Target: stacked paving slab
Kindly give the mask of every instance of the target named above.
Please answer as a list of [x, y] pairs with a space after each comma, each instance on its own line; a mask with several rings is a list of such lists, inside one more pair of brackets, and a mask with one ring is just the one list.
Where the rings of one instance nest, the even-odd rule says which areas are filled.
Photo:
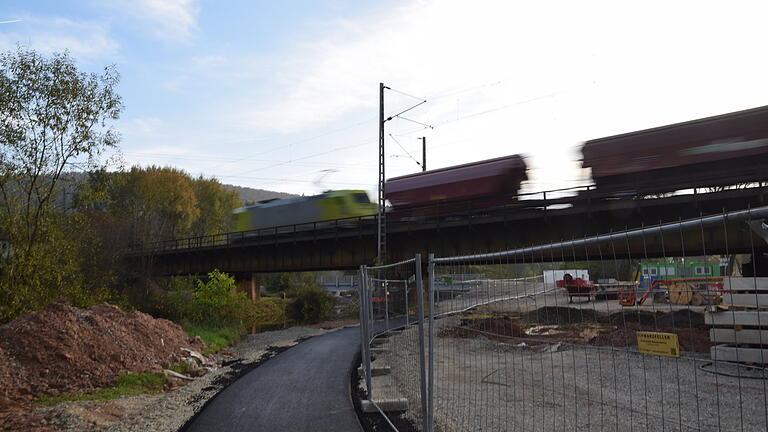
[[716, 344], [710, 348], [710, 356], [712, 360], [746, 363], [768, 364], [768, 277], [725, 277], [723, 283], [724, 293], [722, 299], [722, 304], [718, 307], [712, 307], [705, 315], [705, 323], [712, 326], [710, 330], [710, 341]]
[[[408, 407], [408, 401], [398, 389], [391, 373], [391, 369], [386, 361], [387, 355], [391, 353], [389, 347], [390, 343], [387, 333], [374, 339], [371, 350], [371, 370], [373, 393], [373, 401], [382, 411], [386, 412], [405, 411]], [[369, 413], [378, 412], [377, 408], [367, 400], [361, 400], [361, 406], [363, 411]], [[364, 378], [364, 371], [362, 365], [358, 371], [360, 376]], [[368, 392], [366, 381], [362, 379], [362, 387]]]

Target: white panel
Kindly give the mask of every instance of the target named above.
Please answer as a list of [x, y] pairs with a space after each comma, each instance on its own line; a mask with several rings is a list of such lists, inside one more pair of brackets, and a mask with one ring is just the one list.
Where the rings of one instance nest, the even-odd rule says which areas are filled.
[[723, 295], [722, 299], [724, 304], [738, 306], [750, 306], [754, 307], [759, 306], [768, 306], [768, 294], [754, 294], [750, 293], [742, 294], [732, 294], [728, 293]]
[[714, 313], [708, 312], [705, 313], [705, 323], [709, 325], [731, 326], [738, 325], [757, 326], [768, 327], [768, 311], [761, 312], [753, 311], [723, 311]]
[[741, 291], [768, 290], [768, 277], [725, 277], [723, 281], [723, 288], [726, 290]]
[[711, 360], [755, 363], [759, 363], [761, 364], [768, 363], [768, 349], [748, 348], [739, 348], [721, 345], [710, 348], [710, 356]]
[[743, 330], [739, 330], [720, 328], [712, 328], [710, 331], [710, 341], [714, 342], [725, 343], [742, 344], [763, 345], [768, 347], [768, 330], [747, 329]]

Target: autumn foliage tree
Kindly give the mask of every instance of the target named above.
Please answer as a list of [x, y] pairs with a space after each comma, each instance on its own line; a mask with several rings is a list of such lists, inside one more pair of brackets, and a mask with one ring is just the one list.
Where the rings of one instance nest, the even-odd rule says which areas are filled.
[[[119, 77], [114, 67], [106, 67], [99, 75], [81, 72], [67, 53], [46, 57], [32, 50], [20, 48], [0, 55], [0, 233], [11, 243], [11, 252], [0, 255], [0, 325], [25, 312], [37, 309], [58, 298], [64, 298], [77, 306], [86, 307], [100, 301], [132, 301], [125, 288], [131, 284], [131, 271], [121, 266], [120, 257], [132, 243], [144, 243], [181, 237], [215, 234], [229, 230], [232, 210], [241, 204], [236, 194], [214, 179], [194, 178], [184, 171], [168, 167], [134, 167], [126, 171], [110, 171], [103, 161], [107, 151], [116, 147], [120, 136], [109, 124], [118, 118], [123, 105], [116, 89]], [[67, 188], [76, 190], [74, 197], [66, 208], [56, 199], [68, 193]], [[86, 171], [65, 187], [63, 179], [73, 179], [72, 171]]]
[[190, 233], [194, 236], [200, 236], [211, 235], [231, 231], [232, 217], [232, 210], [242, 205], [240, 200], [236, 191], [227, 189], [217, 179], [206, 179], [201, 176], [194, 180], [193, 184], [199, 212], [198, 218], [192, 224]]
[[59, 189], [62, 173], [76, 166], [88, 169], [98, 166], [101, 154], [118, 143], [118, 135], [109, 125], [110, 121], [117, 119], [122, 108], [121, 99], [115, 89], [120, 77], [114, 67], [107, 67], [99, 74], [81, 72], [67, 52], [45, 57], [32, 50], [20, 47], [13, 51], [0, 53], [0, 230], [4, 231], [12, 246], [12, 252], [0, 260], [0, 322], [26, 311], [39, 307], [63, 293], [73, 298], [88, 297], [78, 269], [82, 263], [77, 244], [71, 240], [80, 232], [62, 213], [54, 210], [54, 197]]
[[115, 227], [121, 226], [126, 229], [129, 243], [145, 243], [182, 237], [210, 235], [228, 231], [231, 226], [232, 210], [241, 204], [236, 192], [228, 189], [215, 179], [194, 178], [182, 170], [170, 167], [132, 167], [129, 171], [112, 173], [108, 178], [95, 176], [94, 181], [105, 183], [88, 185], [84, 190], [104, 191], [101, 195], [102, 202], [98, 207], [108, 212]]

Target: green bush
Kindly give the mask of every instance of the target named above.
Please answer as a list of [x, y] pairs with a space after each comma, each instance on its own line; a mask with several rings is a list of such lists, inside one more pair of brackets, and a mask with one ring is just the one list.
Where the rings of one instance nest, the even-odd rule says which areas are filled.
[[314, 286], [305, 286], [292, 292], [293, 301], [288, 305], [287, 312], [288, 318], [307, 324], [316, 323], [328, 318], [332, 311], [335, 301], [331, 295], [321, 288]]
[[220, 328], [235, 327], [249, 328], [253, 325], [283, 324], [285, 317], [285, 312], [291, 299], [269, 297], [260, 298], [255, 302], [251, 301], [245, 293], [236, 291], [234, 278], [215, 269], [205, 281], [192, 277], [175, 277], [167, 279], [153, 292], [151, 302], [153, 308], [149, 312], [156, 316], [164, 317], [180, 323], [202, 324], [206, 327]]

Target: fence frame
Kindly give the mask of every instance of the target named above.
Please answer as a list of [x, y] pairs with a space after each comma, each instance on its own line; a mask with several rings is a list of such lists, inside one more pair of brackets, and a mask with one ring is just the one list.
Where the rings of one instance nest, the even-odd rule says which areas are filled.
[[[361, 350], [363, 369], [367, 388], [368, 402], [375, 407], [394, 431], [399, 432], [395, 425], [390, 421], [386, 414], [374, 400], [374, 390], [372, 377], [371, 354], [370, 345], [376, 337], [395, 329], [407, 327], [416, 324], [418, 328], [419, 388], [424, 431], [432, 430], [427, 415], [430, 404], [428, 399], [427, 376], [427, 351], [425, 345], [425, 331], [424, 290], [422, 274], [422, 263], [421, 254], [416, 254], [414, 258], [394, 263], [377, 266], [360, 266], [359, 272], [360, 284], [359, 288], [361, 329]], [[414, 265], [413, 271], [416, 287], [418, 316], [415, 323], [410, 320], [407, 297], [408, 289], [408, 279], [398, 281], [404, 283], [405, 301], [405, 324], [390, 328], [388, 293], [388, 287], [385, 280], [384, 323], [384, 331], [376, 331], [375, 326], [375, 320], [373, 312], [372, 290], [368, 282], [372, 279], [368, 276], [369, 270], [382, 270], [410, 264]], [[434, 302], [430, 298], [430, 306]]]
[[[369, 401], [376, 407], [393, 429], [397, 429], [373, 400], [374, 390], [371, 377], [371, 354], [370, 345], [376, 337], [391, 330], [389, 320], [389, 303], [386, 297], [383, 303], [385, 308], [384, 315], [385, 330], [377, 331], [375, 327], [369, 271], [386, 269], [407, 264], [413, 262], [416, 287], [418, 318], [415, 323], [410, 320], [408, 305], [408, 278], [405, 282], [406, 324], [396, 326], [401, 328], [416, 324], [418, 328], [419, 390], [421, 396], [422, 430], [426, 432], [433, 432], [435, 427], [435, 393], [435, 320], [440, 317], [458, 313], [462, 310], [449, 311], [438, 314], [435, 309], [437, 290], [435, 283], [435, 272], [437, 266], [461, 263], [467, 264], [512, 257], [542, 255], [558, 250], [578, 248], [643, 237], [736, 221], [744, 221], [752, 232], [768, 242], [768, 226], [763, 219], [768, 218], [768, 205], [662, 224], [596, 235], [582, 238], [496, 252], [444, 257], [437, 257], [430, 252], [426, 263], [427, 275], [423, 276], [422, 255], [416, 253], [415, 258], [386, 265], [360, 267], [360, 287], [361, 349]], [[467, 310], [479, 305], [499, 301], [498, 299], [484, 303], [478, 303], [463, 310]], [[424, 294], [428, 295], [428, 305], [424, 304]], [[389, 289], [385, 283], [385, 298]], [[541, 293], [552, 291], [547, 289]]]

